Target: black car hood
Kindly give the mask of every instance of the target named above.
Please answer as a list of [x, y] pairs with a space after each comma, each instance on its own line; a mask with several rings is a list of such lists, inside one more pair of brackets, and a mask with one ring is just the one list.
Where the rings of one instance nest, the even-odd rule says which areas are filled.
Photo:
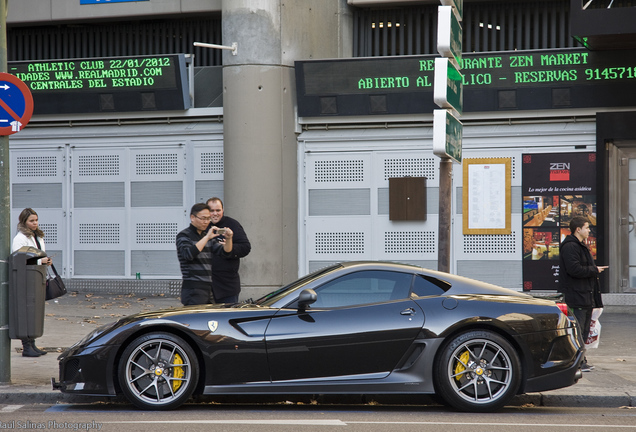
[[235, 304], [215, 304], [175, 307], [145, 312], [141, 312], [123, 317], [117, 321], [122, 324], [143, 320], [160, 320], [164, 319], [169, 320], [173, 319], [177, 316], [192, 315], [203, 313], [218, 313], [223, 314], [227, 313], [234, 314], [240, 314], [247, 313], [251, 314], [257, 311], [261, 311], [265, 314], [273, 310], [270, 308], [252, 304], [241, 303]]

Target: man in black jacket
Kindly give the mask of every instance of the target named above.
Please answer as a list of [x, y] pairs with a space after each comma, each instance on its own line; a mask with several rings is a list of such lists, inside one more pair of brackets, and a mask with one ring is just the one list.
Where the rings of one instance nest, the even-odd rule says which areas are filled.
[[[565, 302], [572, 310], [580, 326], [584, 341], [588, 339], [593, 308], [603, 308], [598, 276], [608, 266], [596, 266], [590, 251], [585, 243], [590, 233], [590, 228], [588, 218], [577, 216], [572, 219], [569, 225], [571, 233], [563, 241], [560, 246], [560, 291], [564, 294]], [[587, 364], [586, 358], [582, 366], [583, 371], [591, 371], [594, 367]]]
[[[233, 234], [233, 246], [229, 254], [212, 257], [212, 289], [216, 303], [237, 303], [241, 287], [239, 272], [240, 259], [248, 255], [251, 250], [251, 245], [247, 236], [241, 224], [236, 220], [224, 215], [223, 201], [219, 198], [213, 197], [206, 202], [211, 214], [210, 230], [226, 229]], [[223, 241], [225, 234], [219, 236], [220, 241]]]
[[181, 301], [183, 305], [192, 305], [213, 303], [211, 288], [212, 278], [211, 261], [213, 257], [228, 256], [233, 247], [231, 230], [227, 233], [223, 241], [219, 241], [219, 234], [207, 229], [211, 219], [210, 212], [206, 204], [198, 203], [191, 208], [190, 218], [191, 222], [190, 226], [177, 234], [176, 239], [176, 246], [182, 274], [182, 284]]

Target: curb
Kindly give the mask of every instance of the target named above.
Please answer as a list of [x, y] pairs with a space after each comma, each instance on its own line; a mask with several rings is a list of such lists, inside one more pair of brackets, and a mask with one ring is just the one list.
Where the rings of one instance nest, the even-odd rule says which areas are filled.
[[623, 395], [599, 395], [595, 396], [589, 395], [547, 395], [549, 394], [542, 395], [542, 406], [557, 407], [578, 407], [582, 406], [587, 407], [605, 407], [609, 408], [632, 407], [636, 406], [636, 398], [626, 393]]
[[25, 405], [36, 404], [87, 404], [101, 402], [113, 403], [116, 402], [126, 402], [122, 397], [88, 397], [81, 395], [66, 394], [59, 392], [47, 391], [29, 390], [14, 392], [6, 392], [0, 386], [0, 404], [21, 404]]
[[[606, 408], [636, 407], [636, 396], [626, 393], [622, 395], [554, 395], [545, 393], [533, 393], [515, 396], [508, 406], [517, 407], [583, 407]], [[132, 405], [122, 396], [109, 397], [103, 396], [92, 396], [69, 394], [37, 388], [22, 389], [15, 391], [7, 391], [6, 386], [0, 385], [0, 404], [82, 404], [105, 403], [122, 403]], [[403, 395], [327, 395], [316, 397], [319, 405], [357, 405], [362, 404], [393, 405], [438, 405], [430, 395]], [[202, 395], [194, 397], [186, 403], [249, 404], [309, 403], [308, 399], [315, 397], [306, 395], [289, 395], [288, 397], [260, 395], [231, 396], [219, 395]]]
[[636, 397], [626, 393], [622, 395], [618, 394], [614, 395], [582, 395], [578, 394], [566, 395], [560, 395], [545, 393], [533, 393], [517, 396], [512, 400], [511, 405], [518, 406], [529, 405], [549, 407], [586, 407], [607, 408], [636, 407]]

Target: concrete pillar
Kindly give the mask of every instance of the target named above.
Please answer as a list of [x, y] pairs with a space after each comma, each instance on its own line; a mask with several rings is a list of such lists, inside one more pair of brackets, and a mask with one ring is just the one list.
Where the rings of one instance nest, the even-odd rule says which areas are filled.
[[[351, 53], [350, 13], [345, 0], [222, 0], [223, 45], [238, 43], [238, 55], [234, 56], [227, 50], [223, 55], [224, 155], [225, 159], [224, 180], [225, 213], [241, 222], [252, 242], [252, 252], [241, 263], [243, 292], [240, 298], [255, 297], [298, 278], [298, 247], [297, 122], [295, 116], [295, 83], [293, 62], [300, 59], [338, 57], [345, 52]], [[343, 27], [346, 31], [345, 42], [340, 38]]]

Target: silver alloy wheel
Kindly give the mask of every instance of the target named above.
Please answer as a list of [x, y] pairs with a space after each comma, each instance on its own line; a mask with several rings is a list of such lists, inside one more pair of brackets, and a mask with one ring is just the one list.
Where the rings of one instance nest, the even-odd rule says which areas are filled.
[[492, 340], [484, 339], [473, 339], [460, 344], [452, 353], [447, 366], [448, 380], [455, 393], [461, 398], [473, 404], [489, 404], [504, 396], [512, 383], [514, 371], [510, 356], [502, 346]]
[[196, 360], [181, 346], [170, 338], [154, 338], [145, 341], [134, 348], [125, 361], [125, 384], [129, 394], [144, 407], [153, 407], [160, 408], [178, 401], [179, 404], [188, 397], [192, 387], [191, 383], [193, 367], [192, 362]]

